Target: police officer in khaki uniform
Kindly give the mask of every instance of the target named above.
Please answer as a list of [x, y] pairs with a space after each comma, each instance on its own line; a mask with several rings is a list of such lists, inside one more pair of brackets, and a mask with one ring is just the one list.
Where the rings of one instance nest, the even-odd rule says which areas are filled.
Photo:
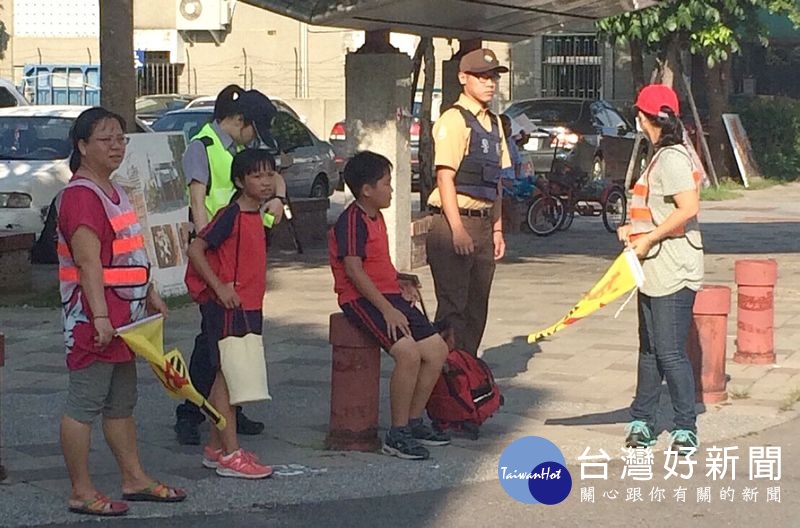
[[501, 216], [501, 169], [510, 167], [511, 163], [500, 120], [487, 109], [495, 94], [500, 75], [509, 71], [507, 67], [500, 65], [494, 53], [488, 49], [479, 49], [466, 54], [460, 61], [459, 78], [463, 91], [455, 105], [442, 114], [433, 129], [437, 187], [430, 195], [428, 205], [435, 217], [427, 239], [427, 254], [434, 280], [438, 306], [436, 316], [437, 321], [446, 321], [454, 331], [455, 345], [476, 356], [485, 329], [489, 297], [496, 261], [504, 256], [505, 250]]

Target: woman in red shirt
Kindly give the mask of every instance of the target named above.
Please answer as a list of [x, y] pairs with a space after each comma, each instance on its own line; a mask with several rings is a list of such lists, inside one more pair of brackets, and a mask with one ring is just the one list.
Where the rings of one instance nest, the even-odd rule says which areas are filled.
[[122, 498], [129, 501], [177, 502], [186, 499], [186, 493], [154, 481], [142, 469], [138, 455], [133, 411], [137, 398], [137, 380], [134, 356], [125, 343], [115, 335], [115, 328], [143, 318], [149, 313], [166, 313], [167, 308], [149, 281], [149, 267], [141, 227], [125, 191], [109, 179], [123, 161], [127, 139], [124, 134], [125, 124], [122, 117], [96, 106], [84, 111], [76, 120], [70, 132], [73, 150], [70, 162], [73, 178], [57, 200], [59, 272], [69, 379], [68, 396], [61, 424], [61, 444], [72, 486], [68, 510], [78, 513], [108, 516], [122, 515], [129, 509], [125, 502], [112, 500], [97, 491], [90, 477], [88, 463], [92, 422], [102, 413], [105, 438], [118, 463], [122, 478]]

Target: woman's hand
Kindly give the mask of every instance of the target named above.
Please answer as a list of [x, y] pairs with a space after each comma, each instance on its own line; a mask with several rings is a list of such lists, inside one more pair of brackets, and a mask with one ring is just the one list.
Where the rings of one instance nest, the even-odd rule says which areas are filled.
[[618, 240], [622, 243], [626, 245], [626, 248], [630, 243], [630, 237], [632, 229], [631, 224], [623, 224], [617, 228], [617, 232]]
[[96, 333], [95, 340], [95, 347], [101, 350], [107, 347], [115, 335], [115, 331], [108, 317], [104, 316], [105, 317], [95, 317], [93, 320], [93, 325]]
[[645, 258], [655, 244], [655, 241], [648, 232], [648, 234], [640, 236], [627, 243], [627, 247], [633, 249], [639, 259], [641, 260]]
[[220, 303], [227, 309], [233, 309], [240, 306], [241, 302], [234, 288], [233, 283], [227, 283], [225, 284], [221, 284], [215, 291]]

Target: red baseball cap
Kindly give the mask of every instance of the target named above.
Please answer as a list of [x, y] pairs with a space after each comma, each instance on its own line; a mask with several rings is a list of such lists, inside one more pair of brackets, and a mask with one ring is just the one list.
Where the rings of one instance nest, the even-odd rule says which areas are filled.
[[636, 100], [635, 107], [639, 110], [650, 115], [664, 117], [668, 116], [662, 111], [662, 107], [666, 107], [672, 110], [676, 116], [680, 114], [678, 96], [672, 88], [666, 85], [660, 84], [651, 84], [642, 88]]

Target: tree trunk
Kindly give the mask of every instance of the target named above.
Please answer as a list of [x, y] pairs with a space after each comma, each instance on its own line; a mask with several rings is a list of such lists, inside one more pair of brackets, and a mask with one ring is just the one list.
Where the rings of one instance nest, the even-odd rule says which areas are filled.
[[432, 100], [435, 77], [435, 58], [433, 42], [430, 37], [422, 37], [426, 44], [424, 51], [425, 76], [424, 80], [422, 102], [420, 116], [420, 130], [418, 154], [420, 191], [420, 210], [424, 212], [427, 208], [427, 199], [433, 187], [433, 154], [431, 130], [431, 114]]
[[727, 136], [722, 119], [722, 114], [727, 112], [730, 81], [725, 74], [727, 66], [723, 63], [718, 63], [712, 69], [706, 64], [704, 68], [707, 88], [707, 94], [709, 109], [708, 125], [709, 139], [709, 148], [714, 166], [720, 179], [730, 178], [734, 175], [730, 161], [731, 153]]
[[638, 39], [630, 39], [629, 43], [631, 59], [631, 69], [635, 94], [637, 94], [646, 83], [644, 71], [643, 49], [642, 42]]
[[674, 35], [669, 40], [664, 54], [662, 67], [661, 84], [667, 85], [673, 87], [677, 78], [677, 75], [681, 75], [679, 64], [680, 44], [681, 40], [678, 35]]
[[135, 103], [137, 82], [134, 62], [133, 39], [133, 0], [117, 0], [113, 2], [99, 2], [100, 10], [100, 39], [99, 37], [101, 72], [101, 103], [103, 107], [122, 116], [125, 120], [129, 131], [135, 131]]

